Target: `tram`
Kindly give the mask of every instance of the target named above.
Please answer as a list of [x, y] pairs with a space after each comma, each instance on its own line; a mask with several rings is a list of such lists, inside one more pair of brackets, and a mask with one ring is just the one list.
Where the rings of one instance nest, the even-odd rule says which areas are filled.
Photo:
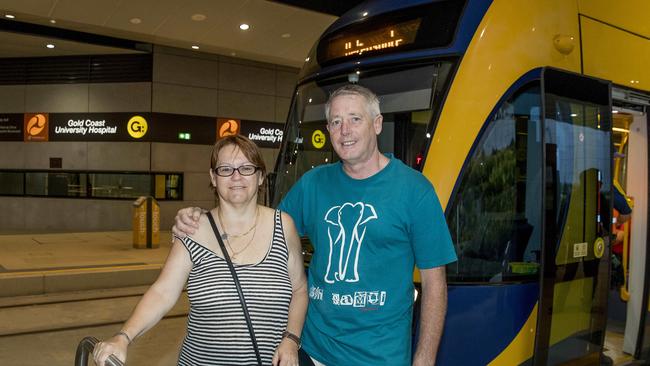
[[[649, 360], [650, 348], [648, 225], [648, 107], [650, 103], [650, 2], [593, 0], [405, 0], [401, 1], [379, 0], [362, 3], [335, 21], [312, 48], [300, 73], [272, 181], [271, 202], [275, 205], [302, 174], [318, 165], [338, 160], [327, 140], [324, 106], [330, 92], [345, 83], [359, 83], [379, 94], [384, 123], [379, 140], [380, 152], [391, 153], [422, 173], [433, 183], [442, 204], [459, 260], [447, 266], [448, 312], [437, 361], [439, 365], [599, 364], [602, 360], [609, 316], [615, 300], [624, 316], [620, 331], [624, 351], [632, 358]], [[613, 188], [616, 179], [635, 205], [626, 233], [625, 282], [612, 290]]]

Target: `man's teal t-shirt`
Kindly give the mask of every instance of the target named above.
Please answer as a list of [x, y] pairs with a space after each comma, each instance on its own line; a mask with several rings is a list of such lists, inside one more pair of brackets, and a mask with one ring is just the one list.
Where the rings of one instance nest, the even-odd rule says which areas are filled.
[[304, 350], [315, 359], [327, 365], [411, 365], [411, 326], [414, 291], [412, 277], [414, 266], [425, 269], [441, 266], [457, 260], [439, 201], [431, 184], [422, 174], [406, 166], [399, 160], [389, 155], [390, 160], [387, 166], [371, 177], [359, 180], [349, 177], [338, 163], [318, 167], [306, 173], [292, 188], [280, 204], [280, 208], [292, 217], [300, 234], [308, 236], [314, 246], [314, 255], [309, 267], [309, 306], [302, 336]]

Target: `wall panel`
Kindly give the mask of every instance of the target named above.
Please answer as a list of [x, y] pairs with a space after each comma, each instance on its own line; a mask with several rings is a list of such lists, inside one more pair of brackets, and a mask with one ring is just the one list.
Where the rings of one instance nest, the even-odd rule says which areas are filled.
[[147, 82], [139, 83], [101, 83], [89, 85], [89, 112], [145, 112], [151, 110], [151, 83]]
[[158, 82], [217, 89], [219, 73], [219, 63], [213, 60], [209, 60], [193, 57], [187, 57], [162, 53], [154, 53], [153, 77], [153, 81]]
[[217, 99], [218, 93], [216, 89], [205, 88], [162, 83], [155, 82], [153, 85], [153, 94], [152, 111], [157, 112], [209, 116], [218, 116]]
[[257, 94], [274, 95], [276, 87], [275, 85], [276, 71], [268, 68], [248, 66], [222, 62], [220, 65], [220, 78], [219, 89], [232, 91], [236, 91]]
[[148, 171], [150, 162], [150, 143], [140, 142], [87, 142], [88, 170], [99, 170], [140, 171]]
[[50, 158], [62, 158], [62, 169], [77, 170], [88, 170], [87, 142], [31, 142], [25, 144], [24, 152], [25, 154], [25, 169], [49, 169]]
[[57, 112], [61, 113], [66, 112], [88, 112], [89, 95], [88, 91], [89, 87], [88, 84], [50, 84], [46, 85], [27, 85], [25, 91], [25, 112], [46, 112], [53, 113]]
[[26, 98], [25, 93], [26, 85], [4, 85], [0, 87], [0, 111], [3, 113], [23, 113], [25, 110], [25, 100]]
[[0, 143], [0, 168], [5, 169], [25, 169], [25, 152], [26, 143], [22, 142], [16, 142], [6, 141]]
[[275, 97], [273, 96], [251, 94], [227, 91], [220, 91], [218, 98], [218, 108], [220, 116], [224, 117], [256, 120], [263, 121], [275, 121]]

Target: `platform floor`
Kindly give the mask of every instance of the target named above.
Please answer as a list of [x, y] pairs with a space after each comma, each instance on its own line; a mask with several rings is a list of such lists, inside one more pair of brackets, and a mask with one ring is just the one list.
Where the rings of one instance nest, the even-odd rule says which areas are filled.
[[171, 245], [171, 232], [160, 232], [159, 248], [151, 249], [134, 249], [131, 231], [110, 232], [0, 235], [0, 297], [34, 295], [60, 292], [147, 285], [155, 280], [165, 260]]

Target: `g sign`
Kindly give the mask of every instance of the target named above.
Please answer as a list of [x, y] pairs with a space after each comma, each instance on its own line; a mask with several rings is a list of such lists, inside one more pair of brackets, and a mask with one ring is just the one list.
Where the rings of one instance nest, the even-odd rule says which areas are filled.
[[320, 149], [325, 145], [326, 139], [325, 135], [322, 131], [317, 129], [312, 133], [311, 140], [312, 144], [316, 149]]
[[148, 125], [146, 121], [142, 116], [136, 115], [131, 118], [128, 122], [127, 126], [127, 130], [130, 136], [137, 139], [142, 138], [146, 133], [148, 129]]

